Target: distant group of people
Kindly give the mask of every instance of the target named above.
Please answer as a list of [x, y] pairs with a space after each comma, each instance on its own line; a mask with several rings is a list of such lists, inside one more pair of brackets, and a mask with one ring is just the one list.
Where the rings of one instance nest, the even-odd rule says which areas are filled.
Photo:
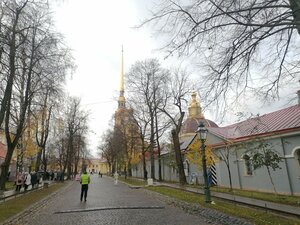
[[51, 172], [45, 171], [47, 172], [37, 172], [33, 171], [29, 173], [27, 172], [18, 172], [15, 179], [16, 191], [18, 192], [20, 191], [22, 187], [24, 187], [24, 191], [27, 191], [30, 187], [30, 189], [37, 188], [39, 184], [46, 180], [53, 181], [62, 181], [64, 180], [64, 176], [63, 172], [49, 171]]
[[18, 192], [20, 191], [22, 187], [24, 187], [24, 191], [27, 191], [30, 186], [32, 187], [30, 188], [36, 188], [38, 185], [40, 178], [40, 176], [34, 171], [30, 173], [26, 172], [18, 172], [16, 178], [15, 182], [16, 184], [16, 191]]

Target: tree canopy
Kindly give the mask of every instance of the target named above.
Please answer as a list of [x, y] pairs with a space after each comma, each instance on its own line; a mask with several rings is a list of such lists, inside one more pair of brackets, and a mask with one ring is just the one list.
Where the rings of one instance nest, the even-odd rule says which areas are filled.
[[297, 55], [299, 54], [300, 12], [300, 3], [296, 0], [252, 0], [248, 1], [216, 0], [192, 0], [188, 1], [178, 0], [166, 0], [159, 2], [153, 10], [151, 16], [143, 21], [139, 26], [152, 25], [158, 36], [166, 36], [162, 49], [166, 52], [167, 56], [176, 55], [180, 57], [193, 57], [193, 64], [201, 68], [201, 72], [197, 72], [201, 78], [200, 86], [203, 99], [206, 99], [208, 104], [222, 100], [228, 103], [238, 102], [245, 93], [260, 97], [265, 100], [278, 98], [281, 89], [286, 87], [299, 78], [299, 61]]

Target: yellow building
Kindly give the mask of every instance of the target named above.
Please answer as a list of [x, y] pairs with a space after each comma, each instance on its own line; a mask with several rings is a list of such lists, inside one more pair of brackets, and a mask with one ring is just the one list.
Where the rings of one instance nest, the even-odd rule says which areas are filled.
[[101, 172], [101, 174], [107, 174], [109, 170], [107, 161], [105, 159], [95, 158], [91, 158], [87, 160], [86, 159], [87, 168], [87, 172], [92, 173], [97, 173]]

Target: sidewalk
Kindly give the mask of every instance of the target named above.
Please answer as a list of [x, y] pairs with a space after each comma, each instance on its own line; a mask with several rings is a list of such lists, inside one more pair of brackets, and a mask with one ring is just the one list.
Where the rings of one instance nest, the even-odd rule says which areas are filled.
[[[276, 211], [290, 214], [300, 216], [300, 205], [299, 207], [288, 205], [277, 203], [261, 200], [245, 197], [218, 192], [212, 192], [211, 190], [211, 196], [214, 197], [229, 200], [237, 203], [241, 203], [249, 205], [254, 206], [260, 207], [266, 209], [276, 210]], [[161, 182], [154, 182], [154, 185], [159, 185], [166, 186], [183, 190], [194, 193], [204, 194], [204, 190], [197, 188], [187, 187], [183, 187], [178, 184], [173, 184]]]

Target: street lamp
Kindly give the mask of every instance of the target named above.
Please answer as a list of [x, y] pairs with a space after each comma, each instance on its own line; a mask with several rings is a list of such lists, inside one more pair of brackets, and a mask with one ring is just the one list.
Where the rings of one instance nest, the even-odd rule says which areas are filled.
[[208, 178], [206, 164], [205, 143], [207, 136], [208, 129], [207, 131], [207, 129], [202, 122], [201, 122], [196, 132], [200, 135], [199, 136], [201, 143], [202, 164], [202, 165], [204, 180], [205, 188], [204, 186], [205, 202], [207, 203], [211, 203], [211, 196], [208, 182]]

